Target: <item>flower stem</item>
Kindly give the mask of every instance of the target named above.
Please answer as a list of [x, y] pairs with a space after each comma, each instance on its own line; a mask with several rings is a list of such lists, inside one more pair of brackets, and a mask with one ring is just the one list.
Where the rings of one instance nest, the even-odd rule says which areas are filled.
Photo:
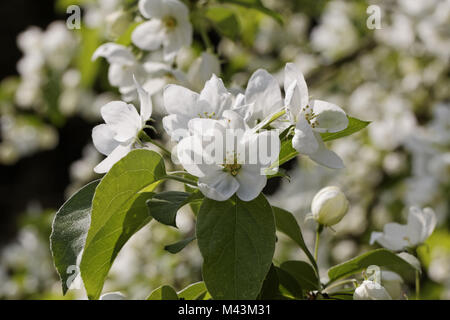
[[314, 253], [314, 258], [316, 261], [317, 264], [318, 257], [319, 243], [320, 237], [320, 233], [321, 233], [323, 229], [323, 225], [319, 224], [318, 224], [316, 232], [315, 246]]
[[149, 142], [154, 145], [161, 149], [164, 153], [170, 157], [171, 156], [171, 152], [161, 144], [152, 139], [151, 138]]
[[138, 140], [141, 141], [142, 139], [142, 141], [150, 143], [156, 146], [160, 149], [170, 158], [171, 156], [171, 152], [161, 144], [150, 138], [144, 130], [142, 130], [139, 134]]
[[416, 300], [420, 300], [420, 274], [419, 270], [416, 270], [415, 284], [416, 294]]
[[263, 126], [259, 129], [267, 129], [271, 123], [278, 119], [284, 115], [286, 114], [286, 109], [284, 108], [279, 111], [272, 114], [270, 118], [264, 122], [260, 124], [260, 126], [262, 125]]
[[191, 185], [196, 186], [197, 186], [197, 182], [189, 179], [174, 175], [167, 175], [163, 178], [176, 181]]
[[356, 280], [354, 279], [346, 279], [348, 280], [343, 280], [339, 282], [337, 282], [325, 288], [322, 292], [323, 293], [329, 293], [330, 291], [330, 289], [335, 288], [342, 285], [349, 283], [351, 283], [355, 284], [356, 282]]

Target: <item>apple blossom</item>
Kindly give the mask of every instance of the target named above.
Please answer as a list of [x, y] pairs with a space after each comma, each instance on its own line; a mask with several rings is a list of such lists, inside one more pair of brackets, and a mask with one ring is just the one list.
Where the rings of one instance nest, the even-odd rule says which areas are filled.
[[128, 154], [135, 146], [139, 133], [144, 127], [146, 122], [150, 117], [152, 113], [152, 105], [150, 97], [140, 86], [136, 81], [140, 102], [140, 115], [132, 104], [128, 104], [122, 101], [113, 101], [105, 105], [101, 109], [101, 114], [106, 123], [98, 125], [92, 130], [92, 137], [94, 145], [99, 152], [107, 156], [103, 161], [94, 168], [94, 171], [98, 173], [105, 173], [118, 161]]
[[166, 132], [170, 135], [172, 139], [178, 141], [182, 138], [188, 135], [188, 124], [191, 119], [199, 118], [220, 119], [224, 111], [232, 109], [233, 105], [232, 95], [226, 89], [221, 79], [214, 75], [212, 75], [211, 79], [206, 82], [204, 87], [200, 94], [178, 85], [170, 85], [165, 88], [163, 95], [165, 108], [168, 114], [163, 120], [163, 125]]
[[422, 210], [416, 207], [410, 207], [407, 224], [403, 225], [396, 223], [389, 223], [384, 226], [383, 232], [372, 232], [371, 236], [370, 243], [378, 242], [381, 246], [394, 251], [400, 251], [409, 248], [414, 248], [421, 244], [423, 244], [427, 238], [431, 235], [436, 225], [436, 216], [434, 212], [431, 208], [426, 208]]
[[[109, 83], [113, 86], [118, 87], [121, 93], [126, 96], [136, 90], [133, 78], [134, 77], [141, 81], [145, 75], [145, 70], [135, 57], [129, 48], [115, 43], [106, 43], [97, 48], [92, 57], [92, 61], [100, 57], [106, 58], [109, 63], [108, 77]], [[135, 97], [130, 97], [127, 101], [132, 99]]]
[[184, 46], [190, 46], [192, 41], [192, 26], [189, 20], [189, 11], [185, 4], [177, 0], [139, 0], [139, 10], [142, 15], [151, 21], [145, 22], [137, 27], [132, 34], [132, 40], [135, 45], [141, 49], [153, 51], [159, 49], [162, 45], [164, 53], [164, 58], [169, 61], [175, 56], [180, 48]]
[[[266, 184], [267, 178], [263, 173], [278, 157], [280, 145], [278, 135], [271, 135], [274, 131], [266, 131], [258, 133], [248, 128], [243, 118], [234, 111], [226, 110], [223, 114], [223, 120], [198, 118], [189, 121], [189, 128], [191, 135], [181, 140], [178, 144], [177, 151], [179, 160], [185, 169], [191, 174], [198, 177], [198, 186], [201, 192], [207, 197], [217, 201], [225, 201], [235, 194], [243, 201], [249, 201], [255, 199], [260, 193]], [[268, 159], [263, 159], [260, 155], [265, 144], [270, 138], [270, 143], [271, 153]], [[231, 138], [232, 144], [230, 148], [229, 140], [221, 141], [222, 137]], [[256, 156], [255, 146], [259, 146], [259, 154]], [[208, 143], [209, 138], [215, 139], [214, 144]], [[201, 159], [191, 159], [193, 154]]]
[[313, 100], [309, 101], [308, 90], [304, 77], [294, 64], [288, 63], [285, 68], [285, 73], [284, 88], [286, 93], [285, 102], [289, 118], [292, 124], [296, 124], [292, 144], [295, 149], [301, 154], [307, 155], [316, 162], [327, 167], [338, 169], [345, 167], [339, 156], [332, 151], [326, 148], [320, 134], [327, 132], [332, 133], [344, 130], [348, 125], [348, 119], [345, 113], [341, 108], [334, 104], [319, 100]]
[[241, 102], [249, 107], [245, 111], [245, 118], [248, 124], [252, 127], [275, 112], [280, 110], [282, 106], [282, 97], [278, 82], [270, 73], [263, 69], [259, 69], [253, 73], [248, 82], [245, 94], [245, 100]]
[[353, 297], [354, 300], [392, 300], [392, 298], [384, 287], [378, 283], [374, 281], [369, 280], [365, 280], [362, 284], [355, 289]]

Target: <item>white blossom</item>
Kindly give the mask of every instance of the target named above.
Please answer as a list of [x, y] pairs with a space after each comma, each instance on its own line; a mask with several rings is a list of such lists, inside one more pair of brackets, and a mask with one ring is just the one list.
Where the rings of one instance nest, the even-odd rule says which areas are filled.
[[144, 17], [150, 20], [138, 26], [132, 34], [132, 40], [135, 45], [142, 49], [151, 51], [159, 49], [162, 45], [164, 52], [164, 56], [166, 60], [173, 59], [179, 49], [185, 46], [190, 46], [192, 41], [192, 26], [189, 20], [189, 12], [187, 7], [181, 2], [177, 0], [139, 0], [139, 10]]
[[164, 105], [168, 116], [163, 118], [163, 125], [166, 132], [170, 135], [172, 139], [177, 141], [188, 135], [188, 124], [191, 119], [199, 118], [216, 119], [221, 119], [223, 111], [232, 109], [233, 105], [232, 95], [226, 89], [221, 79], [214, 75], [206, 83], [203, 89], [199, 94], [182, 86], [176, 85], [169, 85], [164, 90]]
[[[106, 43], [97, 48], [92, 57], [92, 61], [100, 57], [106, 58], [110, 65], [108, 71], [108, 77], [109, 83], [113, 86], [118, 87], [121, 93], [126, 96], [132, 92], [134, 93], [136, 89], [133, 78], [134, 76], [141, 82], [146, 76], [145, 70], [141, 64], [137, 60], [129, 48], [115, 43]], [[132, 100], [133, 96], [131, 96], [127, 101]]]
[[286, 94], [285, 99], [285, 103], [290, 121], [295, 124], [295, 133], [292, 142], [293, 147], [301, 154], [307, 155], [316, 162], [330, 168], [343, 168], [344, 164], [337, 154], [332, 151], [327, 149], [319, 133], [331, 132], [332, 133], [342, 131], [348, 126], [348, 119], [344, 111], [339, 107], [331, 103], [319, 100], [313, 100], [309, 101], [308, 89], [303, 74], [298, 70], [294, 64], [288, 62], [285, 69], [285, 77], [284, 86]]
[[394, 251], [400, 251], [409, 248], [413, 248], [424, 243], [427, 238], [431, 235], [436, 225], [436, 216], [433, 210], [429, 208], [426, 208], [422, 210], [416, 207], [411, 207], [409, 212], [407, 225], [403, 225], [396, 223], [389, 223], [384, 226], [383, 232], [372, 232], [370, 242], [372, 245], [376, 240], [381, 246]]
[[128, 104], [122, 101], [114, 101], [104, 105], [101, 109], [101, 114], [106, 123], [98, 125], [92, 130], [92, 137], [94, 145], [99, 152], [107, 156], [103, 161], [94, 168], [95, 173], [106, 173], [114, 164], [125, 156], [133, 149], [139, 133], [143, 128], [146, 122], [150, 117], [152, 113], [152, 105], [149, 94], [143, 90], [137, 82], [136, 83], [140, 100], [140, 115], [132, 104]]
[[[198, 186], [201, 192], [207, 197], [219, 201], [225, 201], [235, 194], [243, 201], [250, 201], [258, 196], [266, 184], [267, 178], [264, 172], [278, 157], [279, 149], [279, 139], [272, 143], [270, 159], [265, 162], [258, 155], [253, 163], [246, 155], [255, 155], [255, 146], [260, 146], [268, 141], [272, 131], [266, 131], [258, 133], [248, 128], [243, 118], [233, 111], [227, 109], [223, 114], [223, 120], [218, 120], [197, 118], [189, 121], [189, 127], [191, 135], [181, 140], [177, 146], [178, 158], [185, 169], [191, 174], [198, 177]], [[231, 146], [221, 138], [230, 137], [230, 131], [233, 142]], [[199, 156], [199, 162], [192, 158], [192, 154]], [[212, 148], [210, 138], [216, 139]]]
[[242, 105], [249, 105], [245, 109], [243, 113], [247, 122], [251, 127], [255, 126], [257, 122], [261, 121], [275, 112], [280, 110], [282, 106], [282, 97], [278, 82], [270, 73], [263, 69], [259, 69], [253, 73], [248, 82], [245, 94], [245, 99], [242, 103]]
[[365, 280], [361, 285], [356, 288], [353, 297], [354, 300], [393, 300], [389, 294], [383, 286], [378, 283], [374, 281], [369, 280]]

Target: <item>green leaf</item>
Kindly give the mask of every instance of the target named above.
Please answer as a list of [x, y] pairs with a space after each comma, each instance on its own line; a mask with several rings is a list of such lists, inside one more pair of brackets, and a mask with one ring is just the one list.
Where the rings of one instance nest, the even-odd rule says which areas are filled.
[[306, 262], [302, 261], [287, 261], [280, 265], [281, 269], [289, 273], [300, 285], [302, 289], [310, 291], [313, 290], [320, 290], [320, 282], [317, 276], [315, 271], [311, 265]]
[[415, 269], [414, 267], [391, 251], [384, 249], [379, 249], [370, 251], [333, 267], [328, 270], [329, 281], [327, 285], [337, 280], [362, 271], [372, 265], [375, 265], [380, 267], [384, 267], [399, 274], [408, 279], [412, 279], [414, 276]]
[[179, 292], [177, 296], [181, 299], [188, 300], [203, 300], [207, 294], [207, 290], [204, 282], [198, 282], [193, 284], [192, 284], [187, 287]]
[[179, 252], [183, 249], [191, 242], [197, 238], [194, 236], [192, 236], [170, 245], [165, 246], [165, 250], [173, 254], [175, 254]]
[[224, 3], [228, 3], [238, 5], [247, 8], [255, 9], [271, 17], [277, 21], [278, 23], [283, 24], [283, 20], [282, 16], [278, 13], [265, 7], [262, 3], [261, 0], [219, 0], [219, 2]]
[[285, 169], [281, 168], [277, 168], [276, 172], [273, 172], [276, 170], [268, 167], [265, 172], [266, 176], [267, 174], [267, 179], [270, 179], [275, 177], [279, 177], [287, 179], [290, 183], [291, 178], [290, 176]]
[[286, 293], [293, 297], [293, 298], [302, 299], [303, 297], [303, 291], [300, 285], [295, 279], [293, 276], [292, 276], [286, 271], [278, 267], [275, 267], [277, 274], [279, 282], [279, 286], [280, 290], [282, 293]]
[[147, 201], [151, 216], [156, 220], [161, 223], [171, 226], [176, 227], [176, 217], [178, 210], [186, 204], [201, 198], [201, 193], [197, 190], [193, 193], [180, 192], [178, 191], [168, 191], [157, 194], [152, 198]]
[[299, 155], [299, 152], [295, 150], [292, 146], [292, 139], [286, 139], [288, 140], [284, 140], [281, 144], [278, 162], [274, 163], [271, 167], [271, 168], [275, 166], [280, 166], [283, 164]]
[[203, 277], [209, 292], [214, 299], [254, 299], [258, 296], [265, 278], [270, 268], [275, 248], [275, 224], [272, 209], [264, 196], [260, 194], [257, 198], [249, 202], [245, 202], [234, 196], [232, 200], [220, 202], [209, 199], [203, 201], [197, 220], [197, 236], [199, 248], [204, 259], [203, 270]]
[[[189, 203], [189, 205], [194, 215], [197, 216], [201, 206], [203, 199], [201, 198], [198, 199]], [[186, 184], [184, 186], [186, 191], [190, 193], [199, 192], [199, 190]]]
[[322, 133], [321, 136], [324, 142], [333, 140], [348, 136], [361, 130], [368, 126], [370, 123], [370, 121], [364, 121], [351, 117], [348, 116], [349, 122], [347, 128], [341, 131], [334, 133]]
[[270, 300], [279, 299], [283, 296], [282, 295], [279, 289], [279, 281], [277, 272], [274, 265], [272, 264], [268, 273], [263, 283], [263, 285], [260, 293], [258, 297], [258, 300]]
[[73, 272], [78, 272], [77, 258], [83, 249], [89, 228], [92, 202], [97, 185], [101, 182], [99, 179], [88, 184], [76, 192], [71, 198], [66, 201], [56, 214], [52, 226], [52, 232], [50, 236], [50, 244], [55, 266], [60, 276], [64, 296], [70, 285], [68, 280], [73, 278]]
[[205, 14], [207, 18], [212, 24], [219, 34], [234, 40], [239, 36], [240, 32], [240, 25], [238, 20], [233, 10], [229, 8], [220, 6], [209, 6]]
[[165, 285], [154, 290], [147, 299], [148, 300], [178, 300], [178, 296], [176, 292], [171, 286]]
[[300, 247], [305, 253], [313, 266], [314, 266], [315, 270], [319, 270], [318, 269], [316, 262], [313, 256], [310, 252], [304, 241], [300, 227], [292, 213], [283, 209], [276, 207], [272, 207], [274, 213], [277, 231], [278, 230], [283, 233], [289, 237], [300, 246]]
[[157, 152], [140, 149], [131, 151], [128, 155], [115, 164], [105, 176], [97, 187], [93, 201], [90, 229], [88, 233], [80, 267], [83, 280], [89, 299], [97, 299], [100, 295], [105, 279], [117, 254], [130, 237], [151, 220], [146, 204], [146, 200], [154, 195], [151, 193], [165, 176], [165, 171], [163, 159]]

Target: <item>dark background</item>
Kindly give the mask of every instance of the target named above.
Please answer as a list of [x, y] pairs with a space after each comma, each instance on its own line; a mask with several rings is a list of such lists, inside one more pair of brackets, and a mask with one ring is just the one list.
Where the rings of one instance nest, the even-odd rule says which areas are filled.
[[[90, 139], [90, 125], [78, 118], [71, 118], [59, 131], [59, 137], [60, 141], [57, 148], [50, 151], [40, 152], [32, 156], [20, 159], [16, 164], [9, 166], [0, 165], [0, 247], [6, 244], [15, 234], [20, 216], [24, 213], [31, 202], [38, 202], [44, 208], [57, 208], [64, 202], [64, 191], [69, 182], [69, 165], [74, 161], [80, 158], [82, 149]], [[2, 44], [1, 53], [0, 80], [8, 76], [17, 74], [16, 64], [22, 55], [16, 44], [16, 38], [19, 33], [32, 25], [38, 26], [44, 29], [54, 20], [64, 20], [66, 15], [56, 14], [54, 9], [55, 5], [53, 0], [14, 0], [14, 1], [0, 1], [0, 35]]]

